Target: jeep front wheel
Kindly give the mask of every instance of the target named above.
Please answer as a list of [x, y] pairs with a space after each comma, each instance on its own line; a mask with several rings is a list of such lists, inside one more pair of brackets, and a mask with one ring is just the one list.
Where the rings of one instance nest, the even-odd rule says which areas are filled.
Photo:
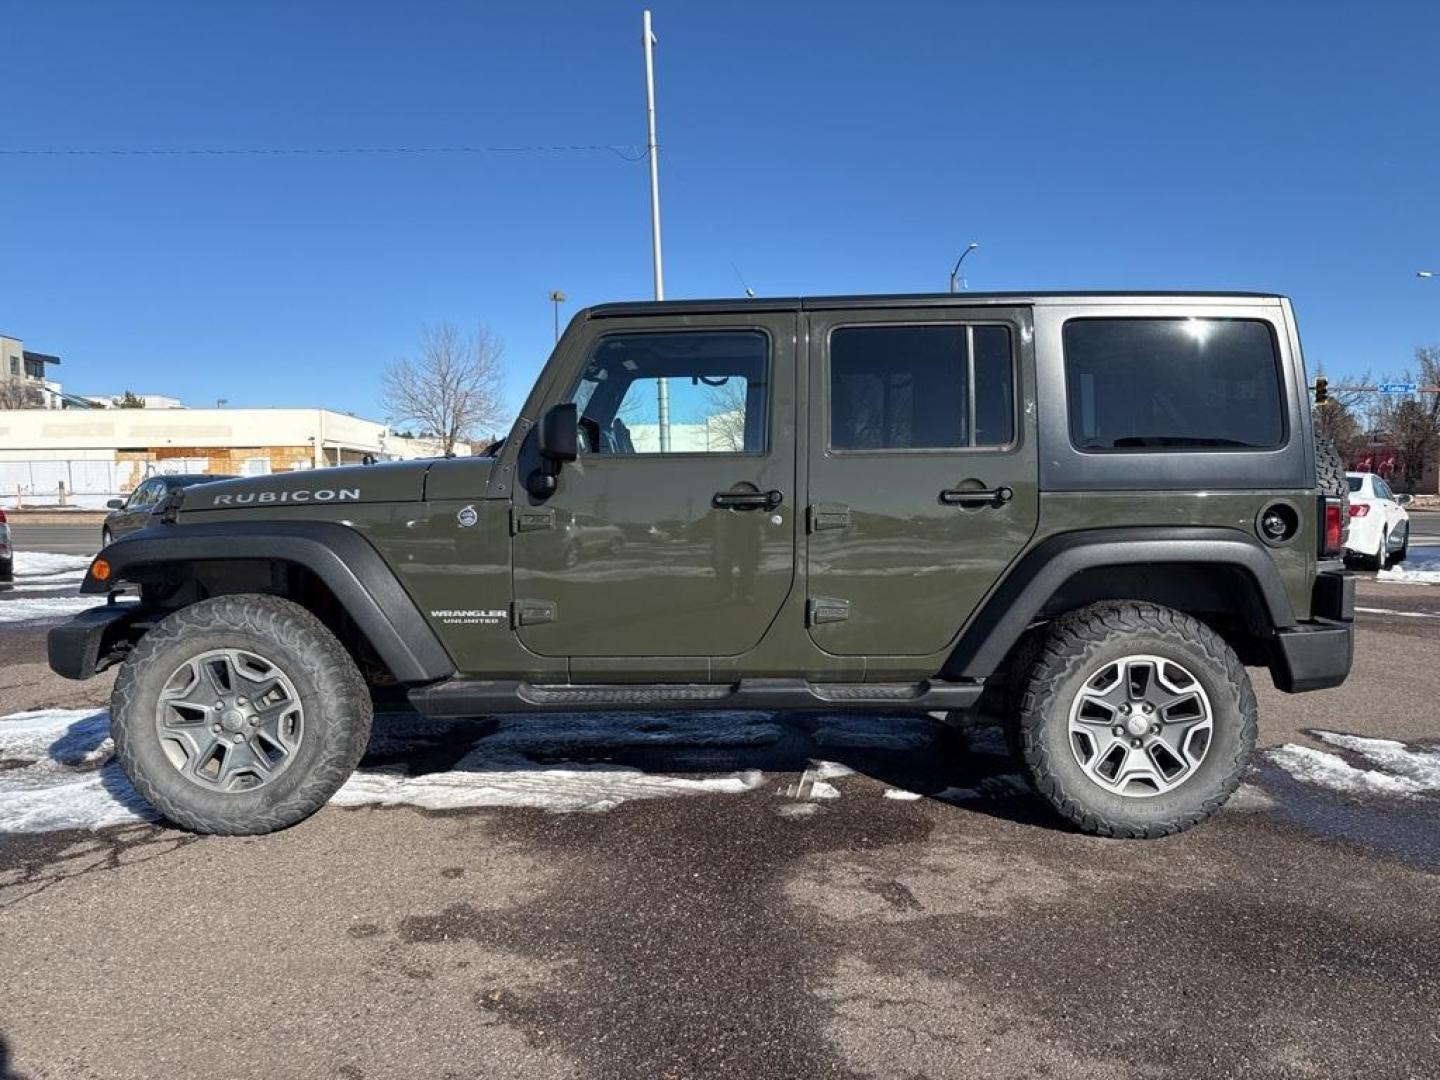
[[324, 804], [350, 775], [368, 744], [372, 713], [369, 691], [348, 653], [316, 616], [288, 600], [266, 595], [234, 595], [204, 600], [171, 614], [142, 638], [118, 675], [112, 697], [111, 722], [118, 760], [138, 792], [169, 821], [197, 832], [231, 834], [265, 833], [296, 824]]
[[1126, 838], [1156, 837], [1182, 831], [1214, 813], [1238, 786], [1255, 745], [1258, 709], [1249, 678], [1232, 649], [1211, 629], [1188, 615], [1147, 602], [1114, 602], [1094, 605], [1063, 616], [1053, 624], [1027, 675], [1017, 724], [1018, 745], [1033, 785], [1059, 813], [1089, 833]]

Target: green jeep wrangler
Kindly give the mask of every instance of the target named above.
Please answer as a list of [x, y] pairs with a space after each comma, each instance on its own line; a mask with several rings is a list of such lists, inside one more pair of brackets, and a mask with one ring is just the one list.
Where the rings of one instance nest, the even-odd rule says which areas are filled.
[[1341, 567], [1346, 485], [1338, 457], [1314, 438], [1296, 320], [1285, 297], [1253, 294], [1030, 293], [605, 304], [579, 313], [565, 332], [509, 434], [487, 457], [363, 466], [248, 478], [173, 492], [146, 528], [105, 548], [90, 567], [82, 591], [139, 598], [97, 608], [50, 632], [50, 666], [75, 679], [122, 661], [110, 710], [118, 757], [137, 790], [175, 824], [203, 832], [260, 833], [300, 822], [347, 779], [366, 749], [375, 694], [402, 695], [427, 718], [574, 710], [852, 710], [960, 714], [999, 701], [1033, 788], [1080, 829], [1111, 836], [1153, 837], [1181, 831], [1218, 809], [1243, 777], [1256, 739], [1257, 704], [1245, 666], [1264, 667], [1283, 692], [1335, 687], [1351, 668], [1353, 583]]

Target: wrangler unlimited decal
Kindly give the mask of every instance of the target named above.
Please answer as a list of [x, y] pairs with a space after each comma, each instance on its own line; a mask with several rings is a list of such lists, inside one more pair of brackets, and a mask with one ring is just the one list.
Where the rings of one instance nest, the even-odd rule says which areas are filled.
[[360, 497], [360, 488], [331, 489], [284, 491], [277, 492], [269, 491], [234, 494], [219, 494], [214, 496], [211, 506], [283, 503], [287, 502], [332, 501], [358, 501]]

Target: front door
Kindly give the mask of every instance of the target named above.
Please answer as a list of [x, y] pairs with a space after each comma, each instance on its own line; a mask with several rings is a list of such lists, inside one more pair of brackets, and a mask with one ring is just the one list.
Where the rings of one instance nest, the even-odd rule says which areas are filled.
[[1038, 524], [1037, 462], [1033, 411], [1016, 407], [1033, 383], [1033, 350], [1028, 309], [972, 307], [810, 313], [810, 416], [807, 622], [814, 643], [832, 654], [918, 656], [941, 651], [1026, 544]]
[[[804, 508], [795, 506], [795, 314], [680, 316], [667, 328], [653, 320], [597, 319], [550, 402], [576, 401], [580, 417], [580, 459], [561, 468], [553, 495], [537, 498], [517, 483], [512, 510], [517, 633], [526, 647], [548, 657], [705, 657], [739, 655], [759, 643], [791, 588], [794, 575], [796, 523]], [[524, 471], [532, 436], [520, 457]]]

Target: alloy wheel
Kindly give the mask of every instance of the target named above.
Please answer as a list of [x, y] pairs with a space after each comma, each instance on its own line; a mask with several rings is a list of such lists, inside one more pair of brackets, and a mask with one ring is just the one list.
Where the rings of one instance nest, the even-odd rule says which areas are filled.
[[207, 651], [183, 662], [166, 680], [155, 709], [155, 730], [172, 765], [188, 780], [212, 791], [233, 792], [252, 791], [273, 781], [294, 760], [304, 733], [304, 710], [294, 683], [277, 664], [252, 650], [218, 649]]
[[1214, 719], [1209, 698], [1195, 676], [1180, 663], [1155, 655], [1134, 655], [1106, 663], [1088, 677], [1072, 702], [1068, 720], [1068, 739], [1077, 764], [1091, 781], [1107, 791], [1133, 797], [1147, 797], [1169, 792], [1189, 778], [1202, 763], [1210, 745]]

